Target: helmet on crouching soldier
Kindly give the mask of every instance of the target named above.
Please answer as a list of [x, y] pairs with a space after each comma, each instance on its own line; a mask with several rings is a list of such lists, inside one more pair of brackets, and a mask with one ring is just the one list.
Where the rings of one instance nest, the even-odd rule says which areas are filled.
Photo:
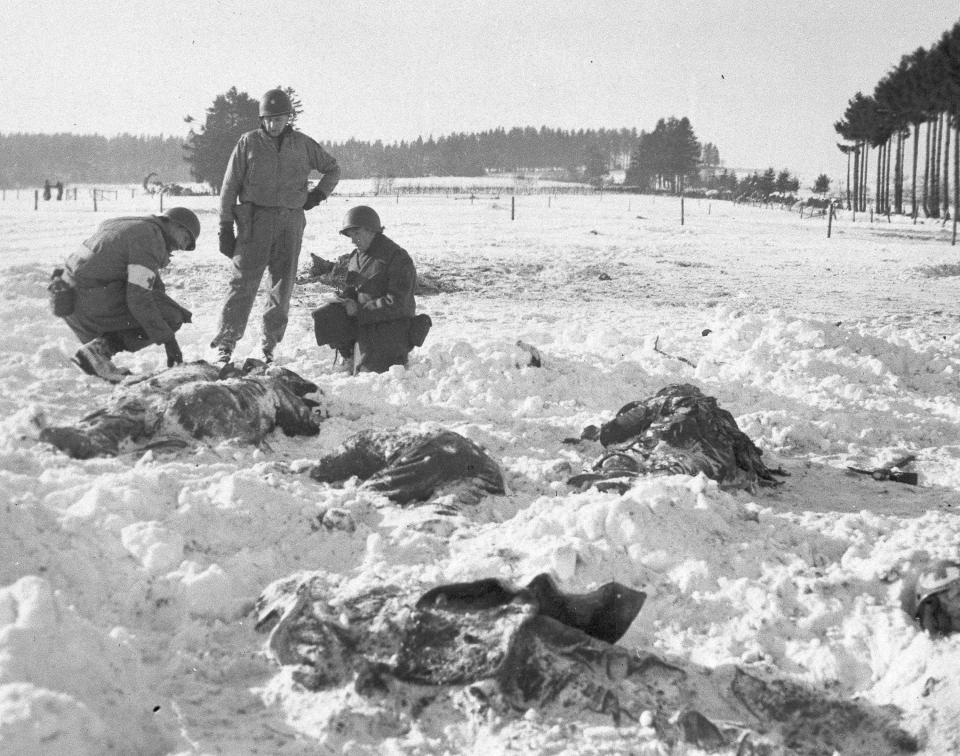
[[259, 115], [261, 118], [285, 115], [291, 115], [293, 111], [292, 103], [288, 94], [281, 89], [276, 88], [267, 91], [260, 100], [259, 109]]
[[159, 216], [168, 220], [187, 231], [191, 238], [189, 244], [184, 248], [189, 251], [195, 249], [195, 245], [201, 229], [200, 222], [196, 214], [187, 208], [183, 207], [172, 207]]
[[918, 577], [915, 589], [916, 606], [915, 617], [923, 629], [934, 635], [946, 635], [960, 630], [960, 563], [950, 560], [941, 560], [934, 563]]
[[369, 206], [362, 205], [351, 208], [346, 214], [340, 233], [346, 236], [351, 229], [362, 228], [376, 234], [383, 230], [378, 214]]

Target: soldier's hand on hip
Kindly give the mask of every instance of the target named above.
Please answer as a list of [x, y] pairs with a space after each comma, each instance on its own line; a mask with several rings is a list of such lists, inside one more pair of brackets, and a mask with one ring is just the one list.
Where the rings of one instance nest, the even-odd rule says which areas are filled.
[[303, 206], [304, 211], [309, 210], [315, 207], [319, 204], [327, 199], [327, 196], [322, 192], [318, 186], [308, 191], [306, 200]]

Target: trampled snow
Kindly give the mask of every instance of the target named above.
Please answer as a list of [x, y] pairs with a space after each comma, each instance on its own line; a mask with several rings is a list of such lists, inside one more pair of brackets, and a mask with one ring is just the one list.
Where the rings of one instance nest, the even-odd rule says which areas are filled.
[[[331, 350], [315, 346], [310, 313], [325, 291], [318, 282], [298, 286], [278, 362], [321, 385], [331, 412], [315, 439], [274, 435], [258, 448], [227, 441], [77, 462], [36, 440], [41, 424], [67, 424], [99, 408], [114, 389], [69, 363], [78, 345], [68, 328], [49, 313], [45, 285], [51, 270], [107, 216], [159, 212], [159, 199], [127, 186], [105, 199], [39, 203], [7, 190], [0, 204], [0, 344], [0, 490], [0, 752], [25, 754], [404, 753], [468, 752], [667, 753], [650, 728], [615, 728], [592, 717], [555, 722], [533, 713], [466, 733], [435, 722], [384, 734], [374, 716], [343, 695], [302, 692], [262, 654], [265, 637], [253, 630], [252, 603], [268, 583], [300, 571], [324, 571], [330, 580], [374, 585], [389, 580], [424, 586], [496, 576], [520, 583], [548, 571], [566, 591], [584, 592], [613, 579], [647, 592], [647, 602], [620, 644], [708, 665], [755, 665], [841, 696], [899, 708], [901, 727], [918, 736], [926, 754], [946, 754], [960, 749], [960, 637], [932, 639], [911, 618], [915, 576], [934, 559], [960, 557], [960, 422], [959, 247], [950, 246], [950, 226], [841, 213], [828, 240], [825, 220], [782, 210], [703, 200], [680, 200], [612, 194], [516, 196], [512, 221], [510, 189], [477, 195], [346, 197], [365, 188], [345, 181], [331, 200], [309, 214], [300, 268], [313, 253], [330, 260], [348, 251], [338, 223], [351, 204], [373, 204], [391, 235], [445, 291], [418, 299], [435, 326], [407, 368], [352, 378], [336, 371]], [[600, 447], [562, 441], [612, 417], [621, 406], [677, 381], [694, 383], [730, 411], [773, 466], [789, 472], [781, 487], [727, 493], [703, 477], [665, 476], [644, 479], [625, 494], [572, 491], [564, 481], [590, 463]], [[485, 446], [504, 466], [509, 491], [438, 520], [430, 505], [402, 510], [351, 484], [335, 490], [306, 476], [310, 463], [360, 429], [443, 425]], [[207, 358], [230, 268], [216, 250], [216, 197], [166, 198], [197, 210], [204, 228], [195, 252], [178, 252], [164, 276], [170, 294], [195, 314], [178, 336], [187, 360]], [[874, 480], [846, 469], [877, 467], [914, 454], [919, 486]], [[138, 374], [163, 368], [163, 349], [153, 348], [115, 360]], [[257, 356], [262, 293], [237, 356]], [[529, 367], [517, 340], [535, 345], [544, 356], [542, 368]], [[349, 516], [350, 528], [323, 525], [330, 511]]]

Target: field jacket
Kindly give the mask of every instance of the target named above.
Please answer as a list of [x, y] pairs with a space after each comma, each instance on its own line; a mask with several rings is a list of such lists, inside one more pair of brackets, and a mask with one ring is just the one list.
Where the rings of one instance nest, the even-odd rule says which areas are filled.
[[366, 252], [355, 250], [348, 260], [346, 284], [357, 288], [359, 308], [357, 317], [359, 326], [411, 318], [417, 313], [414, 294], [417, 278], [414, 264], [408, 253], [380, 232], [373, 240]]
[[162, 221], [155, 216], [123, 217], [106, 220], [96, 230], [66, 261], [65, 267], [77, 291], [76, 314], [92, 326], [100, 324], [103, 331], [117, 330], [128, 323], [142, 328], [152, 343], [161, 344], [174, 337], [174, 332], [162, 316], [158, 304], [158, 296], [165, 292], [159, 270], [168, 264], [175, 242], [168, 234]]
[[237, 203], [250, 203], [264, 207], [278, 207], [301, 210], [306, 200], [308, 189], [308, 177], [313, 169], [323, 174], [318, 188], [328, 197], [339, 181], [340, 171], [337, 161], [313, 139], [298, 131], [287, 128], [278, 140], [274, 140], [262, 127], [242, 134], [235, 146], [228, 163], [220, 194], [220, 222], [235, 222], [234, 209]]

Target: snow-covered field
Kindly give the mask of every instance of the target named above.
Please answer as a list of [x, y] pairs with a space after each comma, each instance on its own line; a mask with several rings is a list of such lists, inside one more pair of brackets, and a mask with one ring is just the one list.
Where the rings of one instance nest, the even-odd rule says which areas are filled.
[[[949, 226], [840, 216], [827, 240], [825, 221], [783, 211], [688, 199], [681, 226], [679, 200], [631, 196], [517, 196], [513, 222], [508, 193], [494, 199], [407, 197], [371, 200], [393, 238], [450, 291], [418, 301], [435, 326], [407, 369], [351, 378], [334, 370], [331, 350], [315, 346], [310, 311], [322, 297], [320, 284], [299, 285], [278, 362], [319, 383], [332, 410], [317, 438], [272, 437], [260, 449], [227, 442], [164, 453], [150, 451], [80, 462], [36, 441], [38, 423], [68, 423], [102, 406], [113, 387], [81, 373], [68, 360], [78, 346], [68, 328], [48, 312], [45, 284], [51, 269], [105, 217], [159, 211], [158, 199], [121, 186], [116, 199], [42, 203], [34, 212], [32, 192], [0, 200], [0, 491], [0, 753], [58, 754], [562, 753], [669, 753], [650, 728], [604, 726], [597, 714], [572, 713], [559, 722], [533, 713], [467, 730], [453, 722], [428, 721], [392, 731], [348, 699], [302, 693], [261, 653], [265, 637], [253, 630], [252, 603], [268, 584], [300, 570], [324, 570], [332, 583], [424, 585], [500, 576], [520, 583], [549, 571], [567, 591], [584, 592], [613, 579], [648, 593], [647, 602], [620, 644], [710, 666], [734, 663], [802, 681], [835, 695], [899, 708], [899, 722], [931, 754], [956, 753], [960, 740], [960, 636], [934, 640], [916, 628], [909, 613], [916, 573], [933, 559], [960, 556], [960, 336], [960, 247], [949, 246]], [[610, 418], [622, 405], [676, 382], [693, 382], [730, 411], [773, 466], [791, 473], [780, 488], [728, 493], [686, 475], [647, 479], [626, 494], [572, 492], [563, 481], [590, 463], [598, 449], [562, 441]], [[309, 463], [360, 429], [443, 424], [486, 446], [504, 467], [510, 491], [449, 518], [446, 529], [419, 527], [430, 506], [401, 511], [369, 492], [317, 484], [303, 472]], [[215, 197], [165, 198], [197, 210], [204, 227], [196, 252], [177, 252], [165, 276], [169, 292], [195, 313], [179, 337], [186, 360], [208, 358], [229, 268], [217, 251]], [[336, 229], [351, 201], [336, 196], [309, 215], [300, 268], [315, 254], [330, 259], [349, 250]], [[875, 467], [914, 453], [920, 486], [875, 481], [845, 469]], [[115, 360], [139, 374], [163, 367], [163, 349], [153, 348]], [[326, 529], [317, 523], [330, 506], [350, 512], [355, 530]], [[258, 355], [260, 301], [236, 356]], [[525, 367], [517, 339], [539, 347], [544, 367]]]

